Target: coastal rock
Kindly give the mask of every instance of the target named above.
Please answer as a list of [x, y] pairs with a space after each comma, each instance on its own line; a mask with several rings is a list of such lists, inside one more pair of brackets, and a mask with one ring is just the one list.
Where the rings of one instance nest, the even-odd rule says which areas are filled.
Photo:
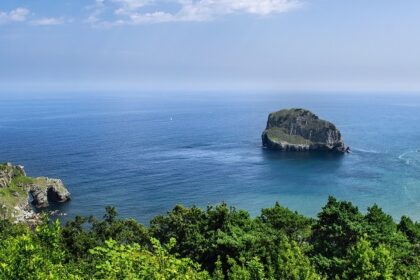
[[33, 199], [32, 202], [33, 205], [38, 208], [43, 208], [48, 207], [52, 203], [62, 203], [68, 201], [70, 198], [70, 194], [63, 184], [61, 180], [57, 179], [53, 179], [45, 177], [36, 178], [30, 188], [30, 193]]
[[26, 176], [23, 166], [14, 166], [10, 163], [6, 163], [4, 164], [0, 164], [0, 188], [5, 188], [9, 186], [12, 181], [14, 177], [22, 176]]
[[16, 166], [9, 163], [0, 164], [0, 217], [16, 222], [25, 222], [30, 224], [38, 220], [39, 216], [31, 206], [30, 201], [32, 198], [32, 204], [37, 208], [41, 208], [48, 207], [52, 203], [63, 203], [70, 199], [70, 194], [63, 184], [61, 180], [57, 179], [52, 179], [45, 177], [32, 178], [27, 176], [23, 166]]
[[349, 148], [345, 146], [340, 132], [335, 125], [327, 121], [319, 119], [319, 117], [308, 110], [302, 109], [285, 109], [269, 114], [266, 128], [262, 134], [262, 142], [263, 146], [269, 149], [284, 151], [327, 151], [344, 153], [349, 151]]
[[35, 207], [40, 208], [44, 208], [49, 206], [49, 204], [46, 191], [42, 189], [37, 187], [38, 186], [35, 186], [31, 187], [30, 193], [32, 197], [32, 203]]

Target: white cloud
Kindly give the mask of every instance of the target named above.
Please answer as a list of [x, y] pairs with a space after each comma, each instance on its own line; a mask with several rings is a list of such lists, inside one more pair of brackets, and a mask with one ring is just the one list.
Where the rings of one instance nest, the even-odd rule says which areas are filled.
[[34, 20], [31, 21], [31, 24], [35, 25], [44, 26], [53, 25], [57, 25], [64, 24], [65, 23], [65, 19], [61, 17], [62, 18], [57, 18], [51, 17], [49, 18], [42, 18]]
[[137, 13], [130, 15], [131, 23], [135, 24], [148, 23], [168, 22], [176, 20], [174, 16], [172, 14], [160, 11], [157, 12], [140, 14], [141, 13]]
[[179, 14], [183, 19], [200, 20], [207, 20], [217, 16], [235, 13], [247, 13], [259, 15], [266, 15], [274, 13], [280, 13], [289, 11], [298, 7], [302, 4], [298, 1], [292, 0], [217, 0], [202, 0], [198, 1], [183, 1], [183, 6]]
[[152, 3], [154, 1], [150, 0], [110, 0], [113, 2], [120, 5], [120, 9], [119, 7], [115, 12], [118, 14], [119, 13], [123, 14], [128, 13], [131, 11], [135, 11], [140, 8]]
[[21, 22], [26, 20], [30, 12], [28, 9], [24, 8], [16, 8], [16, 9], [9, 11], [11, 12], [6, 12], [0, 11], [0, 24], [4, 24], [12, 22]]
[[[96, 0], [94, 5], [90, 7], [92, 11], [87, 21], [96, 25], [109, 26], [115, 25], [134, 24], [185, 21], [207, 21], [212, 20], [218, 17], [230, 14], [252, 14], [262, 16], [278, 13], [284, 13], [302, 6], [301, 0]], [[166, 12], [163, 7], [169, 3], [176, 8]]]
[[99, 18], [105, 10], [106, 6], [105, 5], [105, 0], [95, 0], [95, 4], [90, 6], [88, 6], [85, 8], [91, 12], [86, 20], [86, 22], [93, 24], [100, 22], [100, 18]]
[[31, 13], [29, 9], [20, 7], [10, 11], [11, 12], [6, 12], [0, 11], [0, 24], [5, 24], [17, 22], [27, 22], [33, 25], [57, 25], [65, 23], [65, 18], [61, 17], [59, 18], [53, 17], [37, 18], [30, 20], [31, 19], [30, 15]]

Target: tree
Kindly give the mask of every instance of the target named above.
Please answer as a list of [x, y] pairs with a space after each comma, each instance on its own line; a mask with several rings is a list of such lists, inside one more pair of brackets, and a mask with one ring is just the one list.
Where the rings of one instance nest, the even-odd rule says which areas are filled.
[[252, 233], [254, 224], [248, 213], [244, 211], [238, 211], [234, 208], [223, 203], [216, 206], [209, 206], [205, 212], [197, 207], [187, 208], [178, 205], [166, 215], [158, 216], [151, 221], [150, 234], [166, 245], [171, 238], [177, 238], [177, 244], [172, 248], [171, 252], [176, 253], [183, 257], [188, 257], [195, 261], [200, 263], [205, 268], [211, 272], [214, 270], [214, 266], [219, 256], [225, 256], [225, 258], [221, 259], [223, 271], [227, 271], [227, 256], [239, 260], [241, 253], [252, 250], [251, 248], [255, 242], [255, 237]]
[[72, 256], [77, 258], [86, 257], [89, 255], [89, 249], [99, 246], [109, 239], [112, 239], [120, 243], [129, 244], [137, 243], [143, 245], [150, 245], [148, 231], [145, 227], [133, 219], [118, 219], [118, 214], [114, 207], [107, 207], [102, 221], [92, 217], [84, 217], [76, 216], [74, 220], [68, 221], [63, 229], [63, 241], [68, 251]]
[[[113, 240], [109, 240], [105, 242], [104, 246], [97, 247], [89, 251], [95, 259], [93, 259], [95, 270], [93, 277], [96, 279], [116, 280], [121, 279], [154, 279], [158, 280], [163, 279], [186, 279], [201, 280], [210, 279], [207, 273], [200, 270], [199, 265], [195, 264], [189, 259], [179, 259], [169, 254], [166, 248], [165, 250], [155, 238], [150, 241], [153, 245], [153, 252], [148, 251], [137, 244], [129, 245], [122, 245]], [[170, 245], [173, 246], [176, 242], [172, 238]]]
[[225, 279], [225, 275], [223, 271], [222, 264], [221, 259], [220, 261], [220, 256], [219, 256], [215, 264], [215, 268], [212, 274], [212, 280], [223, 280]]
[[344, 201], [338, 201], [333, 197], [329, 197], [326, 205], [318, 215], [318, 219], [313, 228], [311, 240], [313, 247], [312, 253], [316, 264], [321, 271], [333, 278], [337, 275], [341, 275], [343, 271], [343, 261], [348, 251], [363, 235], [363, 231], [365, 227], [363, 216], [359, 211], [357, 207], [353, 206], [352, 203]]
[[298, 280], [318, 280], [322, 278], [320, 276], [310, 262], [309, 258], [305, 256], [295, 241], [290, 241], [290, 243], [286, 237], [281, 241], [280, 248], [280, 253], [278, 256], [276, 266], [277, 264], [277, 279]]
[[408, 239], [412, 244], [416, 244], [419, 245], [420, 243], [420, 223], [416, 222], [415, 224], [409, 217], [405, 216], [402, 216], [399, 224], [398, 225], [398, 230], [399, 230], [405, 234]]
[[230, 267], [228, 274], [228, 279], [237, 280], [263, 280], [267, 279], [265, 276], [264, 267], [261, 263], [258, 257], [255, 257], [250, 260], [246, 262], [242, 257], [239, 263], [230, 257], [228, 260]]
[[420, 279], [420, 247], [418, 243], [418, 224], [404, 216], [398, 225], [376, 205], [369, 208], [366, 215], [362, 215], [351, 203], [330, 198], [318, 216], [318, 220], [311, 220], [276, 204], [273, 208], [263, 209], [260, 217], [252, 218], [248, 212], [237, 210], [224, 204], [209, 207], [205, 210], [194, 207], [188, 208], [177, 206], [167, 214], [156, 217], [148, 228], [131, 219], [119, 219], [115, 208], [107, 208], [103, 219], [78, 217], [68, 221], [64, 227], [57, 221], [46, 219], [35, 229], [22, 225], [16, 225], [6, 221], [0, 221], [0, 279], [73, 279], [209, 279], [218, 280], [238, 279], [251, 280], [264, 279], [311, 280], [324, 278], [331, 279]]
[[35, 233], [27, 230], [25, 233], [2, 240], [0, 244], [0, 279], [32, 280], [51, 279], [62, 279], [67, 276], [72, 279], [65, 269], [62, 263], [64, 258], [64, 250], [61, 246], [61, 227], [58, 221], [51, 224], [44, 222], [41, 226], [37, 227]]
[[393, 274], [394, 262], [390, 252], [384, 245], [380, 245], [375, 249], [372, 248], [370, 243], [364, 237], [350, 250], [348, 258], [348, 266], [343, 275], [343, 279], [366, 280], [388, 280], [393, 279]]
[[396, 236], [397, 230], [397, 226], [390, 215], [385, 214], [382, 210], [378, 205], [375, 204], [371, 207], [369, 207], [367, 213], [364, 218], [367, 223], [365, 233], [369, 236], [369, 240], [373, 245], [377, 245], [381, 243], [388, 242]]
[[273, 229], [281, 231], [286, 234], [290, 238], [300, 242], [304, 240], [309, 237], [311, 230], [312, 220], [304, 216], [292, 211], [287, 208], [283, 207], [276, 201], [275, 207], [262, 209], [261, 214], [258, 218], [261, 222], [268, 225]]

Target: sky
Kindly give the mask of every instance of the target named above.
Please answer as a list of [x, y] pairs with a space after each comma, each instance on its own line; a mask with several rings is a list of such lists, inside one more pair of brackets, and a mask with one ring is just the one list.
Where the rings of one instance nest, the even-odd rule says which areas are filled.
[[420, 0], [358, 0], [347, 1], [331, 0], [59, 0], [0, 0], [0, 91], [137, 90], [213, 90], [254, 91], [258, 90], [347, 91], [420, 91]]

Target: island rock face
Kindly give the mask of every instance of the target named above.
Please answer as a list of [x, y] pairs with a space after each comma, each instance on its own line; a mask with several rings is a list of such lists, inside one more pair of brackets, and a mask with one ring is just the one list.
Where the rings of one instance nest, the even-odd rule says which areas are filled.
[[315, 151], [338, 152], [342, 153], [350, 151], [344, 143], [340, 132], [335, 125], [327, 121], [319, 119], [319, 117], [308, 110], [302, 109], [285, 109], [269, 114], [266, 128], [262, 134], [262, 142], [263, 146], [269, 149], [285, 151]]
[[34, 178], [26, 176], [23, 166], [16, 166], [9, 163], [0, 164], [0, 217], [4, 219], [8, 219], [15, 222], [25, 222], [31, 224], [36, 224], [39, 219], [39, 215], [34, 212], [30, 203], [37, 208], [41, 208], [48, 207], [52, 203], [63, 203], [70, 199], [70, 194], [60, 179], [52, 179], [45, 177], [40, 177]]

